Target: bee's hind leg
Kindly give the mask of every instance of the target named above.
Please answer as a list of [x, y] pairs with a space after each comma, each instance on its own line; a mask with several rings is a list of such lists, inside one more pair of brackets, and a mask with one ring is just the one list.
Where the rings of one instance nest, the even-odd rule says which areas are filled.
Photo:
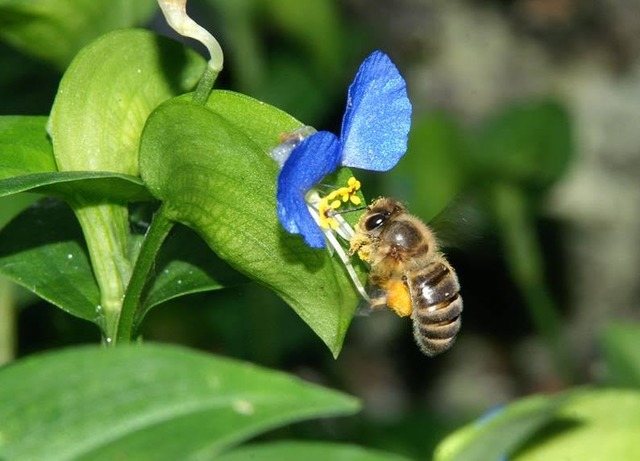
[[373, 288], [369, 287], [368, 292], [370, 300], [369, 301], [369, 306], [373, 309], [386, 308], [388, 300], [386, 291], [379, 288]]

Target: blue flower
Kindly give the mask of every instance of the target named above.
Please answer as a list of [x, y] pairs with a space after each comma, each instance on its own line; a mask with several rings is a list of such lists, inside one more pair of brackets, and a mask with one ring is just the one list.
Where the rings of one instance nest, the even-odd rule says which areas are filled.
[[301, 234], [308, 245], [314, 248], [323, 248], [325, 244], [324, 234], [309, 211], [306, 198], [308, 193], [326, 176], [342, 166], [375, 171], [386, 171], [394, 167], [406, 151], [411, 119], [411, 104], [407, 96], [406, 83], [389, 57], [381, 51], [374, 51], [361, 65], [348, 91], [347, 105], [342, 123], [340, 138], [328, 131], [320, 131], [307, 137], [291, 151], [280, 172], [277, 188], [278, 216], [284, 228], [290, 233]]

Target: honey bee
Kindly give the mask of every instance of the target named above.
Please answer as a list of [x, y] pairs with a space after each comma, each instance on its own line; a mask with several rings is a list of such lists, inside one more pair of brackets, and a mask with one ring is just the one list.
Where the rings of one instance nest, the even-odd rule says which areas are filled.
[[463, 305], [458, 278], [454, 270], [439, 249], [434, 233], [418, 218], [408, 213], [404, 206], [396, 200], [388, 198], [380, 198], [371, 203], [356, 225], [355, 236], [351, 239], [349, 254], [357, 253], [361, 259], [370, 264], [369, 284], [375, 288], [371, 298], [371, 307], [387, 306], [401, 316], [412, 316], [414, 337], [421, 351], [429, 357], [443, 352], [451, 347], [460, 328]]

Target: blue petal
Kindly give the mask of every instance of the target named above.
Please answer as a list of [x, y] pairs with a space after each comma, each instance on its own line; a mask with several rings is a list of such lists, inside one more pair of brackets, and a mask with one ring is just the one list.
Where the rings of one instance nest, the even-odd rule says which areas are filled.
[[406, 151], [408, 134], [410, 128], [412, 107], [407, 95], [406, 83], [389, 57], [381, 51], [375, 51], [362, 63], [354, 80], [349, 89], [346, 109], [342, 124], [341, 141], [343, 146], [342, 165], [355, 168], [379, 171], [385, 171], [394, 167]]
[[305, 197], [308, 191], [321, 181], [324, 176], [333, 172], [339, 166], [340, 156], [340, 144], [338, 138], [330, 132], [321, 131], [310, 136], [294, 149], [284, 164], [278, 179], [277, 199], [278, 205], [278, 216], [284, 228], [290, 233], [301, 234], [308, 245], [313, 248], [323, 248], [325, 244], [324, 235], [308, 210]]

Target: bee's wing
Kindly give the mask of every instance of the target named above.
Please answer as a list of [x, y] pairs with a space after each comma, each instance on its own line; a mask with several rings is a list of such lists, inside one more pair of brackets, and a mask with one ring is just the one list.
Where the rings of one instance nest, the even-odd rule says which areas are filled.
[[371, 305], [371, 304], [364, 300], [361, 300], [358, 305], [355, 312], [354, 316], [357, 317], [367, 317], [372, 313], [373, 309]]
[[356, 316], [369, 316], [373, 311], [378, 309], [387, 307], [387, 296], [386, 291], [379, 287], [375, 286], [368, 285], [366, 290], [369, 296], [370, 300], [366, 300], [362, 299], [359, 304], [356, 310]]
[[461, 196], [452, 202], [432, 219], [427, 222], [429, 226], [436, 236], [440, 246], [447, 248], [461, 248], [471, 244], [480, 239], [487, 231], [488, 225], [488, 218], [480, 205], [471, 196]]

